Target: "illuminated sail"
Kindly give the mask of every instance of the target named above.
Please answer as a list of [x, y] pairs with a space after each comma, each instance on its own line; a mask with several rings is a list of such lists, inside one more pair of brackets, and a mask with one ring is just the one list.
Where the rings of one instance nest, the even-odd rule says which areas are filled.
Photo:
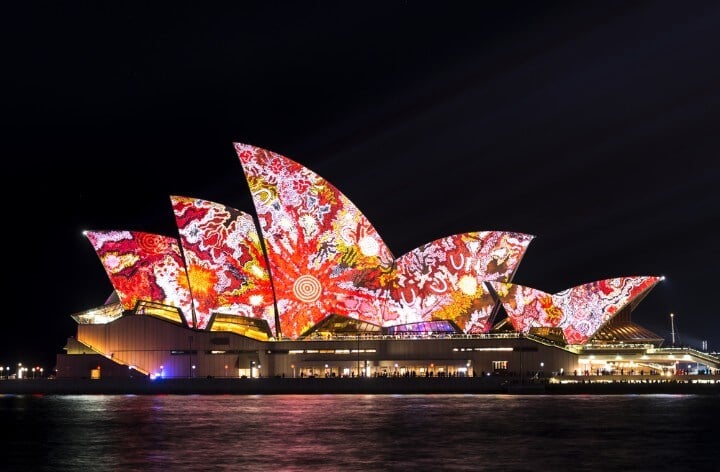
[[134, 309], [138, 301], [148, 301], [178, 308], [190, 327], [194, 325], [192, 314], [190, 293], [188, 287], [188, 277], [177, 240], [171, 237], [138, 231], [86, 231], [85, 235], [91, 243], [100, 259], [125, 311]]
[[187, 268], [191, 292], [197, 320], [197, 329], [205, 329], [213, 313], [266, 319], [273, 334], [275, 331], [275, 318], [272, 289], [268, 272], [256, 228], [251, 215], [227, 206], [205, 200], [179, 196], [170, 196]]
[[281, 333], [293, 340], [331, 313], [346, 316], [382, 325], [383, 291], [384, 276], [391, 271], [393, 256], [373, 226], [351, 201], [327, 181], [305, 167], [281, 155], [253, 146], [236, 143], [235, 147], [249, 186], [264, 240], [278, 308]]
[[442, 319], [454, 321], [464, 332], [479, 333], [488, 332], [491, 326], [489, 321], [496, 303], [484, 285], [484, 281], [510, 282], [533, 236], [520, 233], [493, 231], [463, 233], [446, 237], [419, 247], [398, 258], [396, 262], [396, 272], [391, 294], [390, 312], [396, 314], [395, 324], [412, 323]]
[[631, 301], [645, 294], [663, 278], [655, 276], [634, 276], [608, 279], [592, 282], [567, 289], [555, 294], [549, 294], [533, 288], [509, 283], [487, 282], [498, 295], [511, 323], [517, 332], [527, 333], [534, 327], [560, 327], [568, 344], [584, 344], [609, 320]]

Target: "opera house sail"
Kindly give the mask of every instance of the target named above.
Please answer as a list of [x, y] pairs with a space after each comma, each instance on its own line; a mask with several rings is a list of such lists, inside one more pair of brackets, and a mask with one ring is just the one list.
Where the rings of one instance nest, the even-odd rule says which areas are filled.
[[515, 330], [521, 333], [529, 333], [533, 327], [548, 327], [561, 329], [567, 343], [571, 345], [580, 345], [586, 343], [599, 329], [625, 306], [651, 289], [660, 281], [661, 277], [642, 276], [638, 277], [621, 277], [597, 281], [570, 288], [554, 294], [549, 294], [533, 288], [508, 283], [490, 282], [489, 284], [499, 297]]
[[189, 327], [195, 326], [195, 321], [192, 315], [191, 302], [187, 273], [177, 240], [171, 237], [139, 231], [86, 231], [85, 234], [93, 246], [103, 265], [124, 310], [135, 310], [140, 302], [146, 301], [176, 308], [179, 316], [176, 320], [184, 322]]
[[272, 286], [256, 228], [251, 215], [221, 204], [190, 197], [172, 196], [171, 201], [180, 237], [180, 241], [189, 279], [189, 285], [198, 329], [206, 329], [213, 314], [263, 319], [267, 322], [271, 332], [276, 333]]

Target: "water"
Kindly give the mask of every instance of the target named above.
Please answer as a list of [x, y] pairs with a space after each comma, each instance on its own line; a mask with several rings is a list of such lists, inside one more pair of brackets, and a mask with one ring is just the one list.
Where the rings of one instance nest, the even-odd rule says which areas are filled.
[[42, 396], [0, 396], [0, 422], [3, 431], [1, 471], [173, 471], [184, 470], [221, 471], [402, 471], [409, 470], [484, 471], [580, 471], [617, 470], [640, 471], [720, 471], [717, 449], [720, 430], [720, 404], [718, 396], [672, 395], [513, 396], [507, 395], [296, 395], [265, 396], [213, 395], [126, 396], [114, 395]]

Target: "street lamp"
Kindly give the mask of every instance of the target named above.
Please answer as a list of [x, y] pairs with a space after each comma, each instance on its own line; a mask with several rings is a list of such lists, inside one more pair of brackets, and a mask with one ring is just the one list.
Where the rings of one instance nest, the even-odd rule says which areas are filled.
[[674, 314], [672, 313], [670, 314], [671, 322], [671, 337], [672, 347], [676, 346], [675, 345], [675, 338], [674, 319]]

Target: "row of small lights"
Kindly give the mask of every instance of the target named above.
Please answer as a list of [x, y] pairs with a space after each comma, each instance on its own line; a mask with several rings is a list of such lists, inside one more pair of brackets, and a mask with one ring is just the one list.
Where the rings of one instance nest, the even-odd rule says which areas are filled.
[[[22, 378], [24, 377], [23, 373], [26, 373], [25, 376], [29, 375], [26, 372], [32, 372], [32, 378], [35, 378], [36, 374], [40, 377], [42, 377], [44, 372], [44, 368], [38, 366], [30, 368], [22, 366], [22, 363], [18, 363], [16, 374], [16, 378]], [[10, 379], [10, 367], [5, 365], [4, 369], [1, 365], [0, 368], [0, 378]]]

